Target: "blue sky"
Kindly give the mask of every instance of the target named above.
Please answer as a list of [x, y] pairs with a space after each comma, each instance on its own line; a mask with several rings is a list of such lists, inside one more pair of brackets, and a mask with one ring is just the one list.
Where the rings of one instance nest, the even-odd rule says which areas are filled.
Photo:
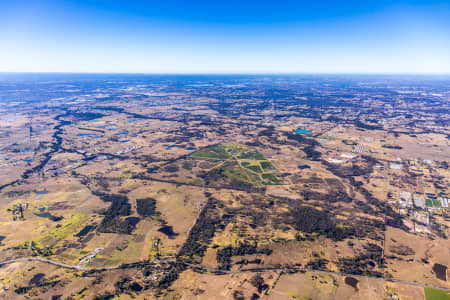
[[177, 1], [173, 0], [149, 1], [44, 1], [0, 0], [0, 72], [97, 72], [158, 73], [441, 73], [450, 74], [450, 1], [362, 1], [243, 1], [230, 0], [224, 1]]

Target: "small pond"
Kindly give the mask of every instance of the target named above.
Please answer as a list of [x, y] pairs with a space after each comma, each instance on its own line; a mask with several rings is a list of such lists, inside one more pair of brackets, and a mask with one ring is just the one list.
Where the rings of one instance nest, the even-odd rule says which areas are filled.
[[293, 132], [301, 134], [304, 133], [309, 134], [313, 132], [302, 128], [299, 128], [297, 129]]

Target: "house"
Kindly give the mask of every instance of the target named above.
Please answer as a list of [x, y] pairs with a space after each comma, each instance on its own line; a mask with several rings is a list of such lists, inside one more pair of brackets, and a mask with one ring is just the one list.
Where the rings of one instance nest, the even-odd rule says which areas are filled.
[[419, 207], [423, 209], [425, 208], [425, 201], [423, 196], [419, 195], [414, 195], [414, 203], [416, 207]]
[[441, 204], [442, 208], [447, 208], [449, 207], [449, 203], [448, 198], [442, 197], [440, 197]]
[[391, 163], [390, 166], [391, 169], [396, 170], [400, 170], [402, 169], [402, 165], [401, 164]]
[[16, 209], [20, 209], [24, 210], [28, 208], [28, 203], [18, 203], [20, 204], [15, 204], [14, 207]]
[[413, 205], [411, 194], [411, 193], [406, 191], [402, 191], [401, 193], [400, 191], [400, 198], [404, 201], [406, 206], [408, 207], [412, 207]]

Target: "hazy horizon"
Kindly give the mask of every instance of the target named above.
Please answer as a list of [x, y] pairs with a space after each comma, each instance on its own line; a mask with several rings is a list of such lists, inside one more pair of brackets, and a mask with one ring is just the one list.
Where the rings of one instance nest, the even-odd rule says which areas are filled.
[[82, 75], [149, 75], [188, 76], [216, 76], [214, 75], [223, 76], [284, 76], [282, 75], [291, 76], [324, 76], [328, 75], [343, 76], [409, 76], [414, 77], [418, 76], [429, 77], [434, 77], [439, 76], [446, 77], [450, 76], [450, 73], [382, 73], [374, 72], [372, 73], [368, 72], [364, 73], [338, 72], [259, 72], [243, 72], [239, 73], [235, 72], [197, 72], [199, 73], [191, 72], [192, 73], [186, 72], [113, 72], [115, 71], [107, 72], [86, 71], [80, 72], [52, 71], [0, 71], [0, 74], [9, 74], [14, 75], [25, 74], [41, 74]]

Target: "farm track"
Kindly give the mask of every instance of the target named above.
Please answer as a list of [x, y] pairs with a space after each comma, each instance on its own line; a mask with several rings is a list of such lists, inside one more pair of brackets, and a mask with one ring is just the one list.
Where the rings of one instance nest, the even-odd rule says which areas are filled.
[[[277, 268], [273, 267], [261, 268], [255, 268], [243, 270], [234, 270], [236, 271], [213, 269], [196, 264], [192, 264], [187, 262], [180, 261], [178, 262], [194, 270], [199, 270], [208, 272], [218, 275], [246, 273], [254, 273], [272, 271], [278, 271], [290, 273], [291, 272], [312, 272], [332, 275], [345, 276], [349, 276], [359, 278], [375, 279], [387, 282], [399, 283], [426, 288], [433, 288], [450, 292], [450, 288], [432, 286], [419, 283], [380, 277], [361, 275], [357, 275], [337, 272], [304, 268]], [[112, 267], [96, 268], [88, 268], [75, 265], [70, 265], [48, 259], [37, 257], [23, 257], [25, 258], [20, 258], [2, 261], [0, 263], [0, 267], [9, 264], [17, 262], [26, 262], [37, 261], [50, 264], [64, 268], [79, 271], [89, 271], [100, 272], [128, 268], [134, 268], [166, 262], [175, 262], [175, 259], [171, 258], [163, 260], [157, 260], [149, 262], [145, 261], [121, 265]]]

